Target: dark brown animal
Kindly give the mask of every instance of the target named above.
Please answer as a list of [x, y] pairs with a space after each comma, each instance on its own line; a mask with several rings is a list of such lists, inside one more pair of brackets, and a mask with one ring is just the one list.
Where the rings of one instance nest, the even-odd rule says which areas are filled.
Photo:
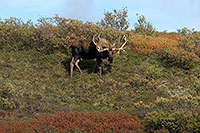
[[74, 42], [71, 46], [72, 54], [72, 60], [70, 64], [70, 74], [72, 78], [73, 76], [73, 74], [74, 64], [82, 74], [82, 71], [79, 66], [78, 64], [82, 58], [87, 60], [92, 59], [96, 59], [96, 63], [95, 70], [96, 70], [98, 66], [100, 73], [100, 77], [102, 74], [102, 60], [108, 58], [108, 60], [111, 64], [112, 63], [114, 56], [114, 51], [118, 53], [118, 52], [123, 50], [123, 48], [126, 43], [126, 38], [124, 34], [120, 41], [122, 44], [120, 48], [115, 48], [110, 42], [103, 38], [99, 38], [101, 37], [98, 35], [94, 35], [92, 40], [78, 40]]

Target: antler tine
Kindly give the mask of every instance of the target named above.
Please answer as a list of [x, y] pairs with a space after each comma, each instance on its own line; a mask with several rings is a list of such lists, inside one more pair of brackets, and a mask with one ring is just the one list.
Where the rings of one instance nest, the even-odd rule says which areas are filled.
[[124, 50], [124, 46], [125, 46], [127, 42], [126, 37], [125, 35], [121, 35], [120, 40], [123, 41], [121, 40], [126, 41], [120, 46], [122, 47], [116, 48], [111, 49], [113, 50], [117, 50], [117, 54], [116, 52], [115, 56], [121, 52], [122, 51], [126, 51]]
[[125, 38], [124, 40], [126, 41], [126, 37], [127, 36], [123, 35], [123, 38]]
[[125, 43], [123, 43], [121, 47], [118, 49], [123, 49], [123, 48], [127, 42], [126, 40]]
[[119, 49], [120, 50], [125, 50], [123, 48], [127, 42], [126, 37], [124, 34], [122, 39], [126, 42], [123, 43]]
[[93, 42], [96, 46], [98, 51], [100, 52], [101, 51], [99, 46], [96, 44], [95, 40], [94, 40], [97, 35], [98, 35], [98, 38], [100, 38], [100, 35], [99, 34], [95, 34], [93, 37], [92, 42], [93, 40]]

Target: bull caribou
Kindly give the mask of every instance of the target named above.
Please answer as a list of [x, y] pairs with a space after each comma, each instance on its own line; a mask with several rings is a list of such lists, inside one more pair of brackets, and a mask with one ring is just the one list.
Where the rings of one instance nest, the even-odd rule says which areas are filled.
[[70, 46], [72, 51], [72, 59], [70, 65], [70, 76], [73, 77], [73, 73], [74, 65], [77, 67], [81, 74], [82, 72], [82, 70], [80, 68], [78, 64], [79, 64], [80, 60], [84, 59], [87, 60], [92, 59], [96, 59], [96, 65], [94, 70], [97, 70], [95, 69], [99, 68], [100, 76], [102, 75], [102, 60], [108, 58], [108, 60], [111, 64], [113, 62], [113, 58], [121, 51], [124, 51], [124, 49], [123, 49], [127, 41], [126, 40], [126, 36], [124, 35], [121, 36], [119, 42], [120, 47], [118, 48], [115, 47], [115, 44], [112, 45], [110, 42], [105, 39], [100, 37], [100, 35], [94, 35], [92, 40], [78, 40], [76, 41]]

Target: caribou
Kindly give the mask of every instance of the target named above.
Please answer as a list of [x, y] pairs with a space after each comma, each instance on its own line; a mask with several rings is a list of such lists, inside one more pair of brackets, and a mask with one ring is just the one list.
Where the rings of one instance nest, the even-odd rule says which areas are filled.
[[99, 73], [101, 77], [102, 75], [102, 67], [103, 59], [109, 58], [108, 59], [108, 60], [111, 64], [113, 61], [114, 56], [115, 56], [122, 51], [124, 51], [124, 47], [127, 41], [125, 35], [121, 35], [119, 39], [119, 46], [121, 47], [117, 48], [116, 48], [114, 43], [113, 46], [110, 42], [96, 34], [97, 35], [94, 35], [92, 40], [78, 40], [74, 42], [71, 46], [72, 58], [70, 65], [70, 76], [73, 77], [73, 71], [75, 65], [81, 73], [82, 73], [82, 71], [79, 66], [79, 64], [80, 60], [85, 59], [85, 60], [96, 59], [96, 65], [94, 70], [97, 70], [95, 69], [99, 68]]

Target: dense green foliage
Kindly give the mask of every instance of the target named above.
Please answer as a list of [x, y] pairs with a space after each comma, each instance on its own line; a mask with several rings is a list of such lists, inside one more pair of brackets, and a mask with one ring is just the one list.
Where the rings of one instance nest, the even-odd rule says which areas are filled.
[[104, 13], [104, 19], [103, 19], [99, 22], [97, 22], [97, 24], [105, 28], [108, 27], [110, 27], [116, 30], [124, 31], [128, 29], [129, 27], [129, 23], [127, 19], [128, 15], [128, 11], [126, 7], [124, 8], [123, 9], [123, 10], [116, 11], [118, 10], [114, 9], [113, 8], [113, 12], [110, 12], [108, 11]]
[[199, 121], [200, 119], [199, 110], [192, 109], [194, 110], [190, 111], [183, 111], [167, 112], [161, 112], [163, 111], [156, 112], [158, 111], [152, 112], [147, 114], [145, 118], [148, 123], [150, 128], [159, 129], [167, 129], [171, 132], [199, 132], [200, 130], [200, 126]]
[[38, 23], [34, 25], [31, 21], [27, 21], [25, 24], [21, 19], [13, 18], [2, 20], [0, 20], [0, 49], [3, 49], [7, 51], [15, 51], [33, 49], [46, 53], [52, 53], [56, 50], [61, 50], [62, 49], [66, 51], [69, 47], [71, 43], [78, 39], [91, 39], [94, 34], [98, 33], [103, 37], [105, 37], [113, 43], [114, 41], [118, 41], [119, 35], [124, 32], [122, 31], [118, 31], [111, 28], [105, 28], [103, 31], [101, 27], [100, 27], [90, 22], [82, 23], [84, 22], [72, 19], [68, 19], [57, 16], [50, 18], [42, 18], [38, 19]]
[[135, 23], [135, 32], [140, 34], [147, 35], [152, 35], [156, 32], [155, 28], [152, 23], [148, 22], [147, 21], [144, 15], [142, 15], [136, 14], [136, 15], [138, 18], [137, 23]]

